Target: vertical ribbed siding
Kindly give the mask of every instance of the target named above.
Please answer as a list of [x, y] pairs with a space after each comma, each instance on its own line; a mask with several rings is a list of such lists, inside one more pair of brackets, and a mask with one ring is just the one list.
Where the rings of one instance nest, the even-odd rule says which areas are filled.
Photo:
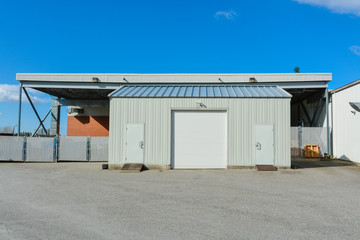
[[112, 98], [110, 102], [109, 164], [123, 164], [125, 157], [125, 131], [127, 123], [145, 123], [145, 164], [154, 165], [170, 165], [171, 157], [171, 110], [203, 110], [196, 107], [196, 101], [200, 100], [206, 105], [208, 110], [227, 110], [228, 114], [228, 166], [255, 166], [255, 147], [254, 130], [256, 124], [274, 124], [275, 166], [290, 166], [290, 98], [275, 99], [247, 98], [219, 98], [215, 99], [203, 98]]

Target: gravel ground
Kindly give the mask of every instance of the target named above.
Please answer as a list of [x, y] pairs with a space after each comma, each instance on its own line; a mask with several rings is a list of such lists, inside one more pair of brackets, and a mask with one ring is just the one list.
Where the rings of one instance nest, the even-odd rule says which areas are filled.
[[274, 172], [258, 172], [254, 170], [198, 170], [147, 171], [140, 173], [121, 173], [117, 171], [101, 170], [101, 163], [0, 163], [0, 239], [162, 239], [343, 239], [360, 239], [360, 166], [342, 166], [285, 170]]

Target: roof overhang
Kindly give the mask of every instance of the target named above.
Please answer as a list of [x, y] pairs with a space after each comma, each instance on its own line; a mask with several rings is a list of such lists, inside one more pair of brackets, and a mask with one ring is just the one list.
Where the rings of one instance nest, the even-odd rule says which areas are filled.
[[327, 88], [328, 83], [332, 78], [332, 73], [292, 73], [270, 74], [52, 74], [18, 73], [15, 78], [25, 87], [32, 88], [61, 98], [74, 99], [94, 99], [103, 100], [108, 99], [108, 94], [122, 86], [126, 85], [171, 84], [190, 84], [194, 85], [201, 84], [225, 84], [230, 85], [237, 84], [264, 85], [276, 85], [285, 89], [310, 89]]
[[15, 78], [21, 82], [31, 81], [32, 82], [67, 82], [90, 83], [95, 80], [102, 83], [147, 83], [187, 83], [191, 84], [198, 83], [249, 83], [250, 79], [251, 78], [260, 83], [299, 82], [328, 82], [332, 80], [332, 73], [282, 73], [260, 74], [54, 74], [22, 73], [18, 73]]

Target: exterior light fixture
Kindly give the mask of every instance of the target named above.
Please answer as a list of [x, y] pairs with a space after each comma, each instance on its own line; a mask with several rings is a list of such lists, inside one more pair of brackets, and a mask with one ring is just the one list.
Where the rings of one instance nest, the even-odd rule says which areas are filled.
[[196, 100], [197, 107], [200, 108], [206, 108], [206, 105], [200, 100]]
[[360, 102], [349, 102], [350, 106], [357, 111], [360, 112]]
[[253, 83], [257, 81], [256, 80], [254, 77], [250, 77], [249, 82]]
[[93, 77], [92, 80], [92, 82], [96, 83], [99, 82], [99, 78], [95, 77]]
[[[360, 112], [360, 102], [349, 102], [350, 106], [355, 110], [358, 112]], [[355, 115], [355, 111], [351, 111], [354, 115]]]

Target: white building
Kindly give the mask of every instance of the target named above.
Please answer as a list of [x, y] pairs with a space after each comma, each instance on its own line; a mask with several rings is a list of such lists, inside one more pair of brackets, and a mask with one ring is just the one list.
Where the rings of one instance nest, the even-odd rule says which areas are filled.
[[358, 80], [353, 82], [332, 91], [331, 92], [331, 113], [332, 125], [333, 153], [335, 157], [345, 160], [349, 160], [360, 163], [360, 113], [350, 106], [350, 103], [360, 103], [360, 80]]
[[124, 86], [110, 95], [110, 125], [109, 148], [109, 165], [111, 169], [121, 168], [124, 163], [143, 163], [149, 168], [175, 169], [222, 168], [251, 167], [257, 165], [272, 165], [278, 167], [290, 168], [291, 163], [290, 148], [290, 94], [276, 86], [228, 85], [198, 85], [194, 86], [180, 85], [149, 85]]

